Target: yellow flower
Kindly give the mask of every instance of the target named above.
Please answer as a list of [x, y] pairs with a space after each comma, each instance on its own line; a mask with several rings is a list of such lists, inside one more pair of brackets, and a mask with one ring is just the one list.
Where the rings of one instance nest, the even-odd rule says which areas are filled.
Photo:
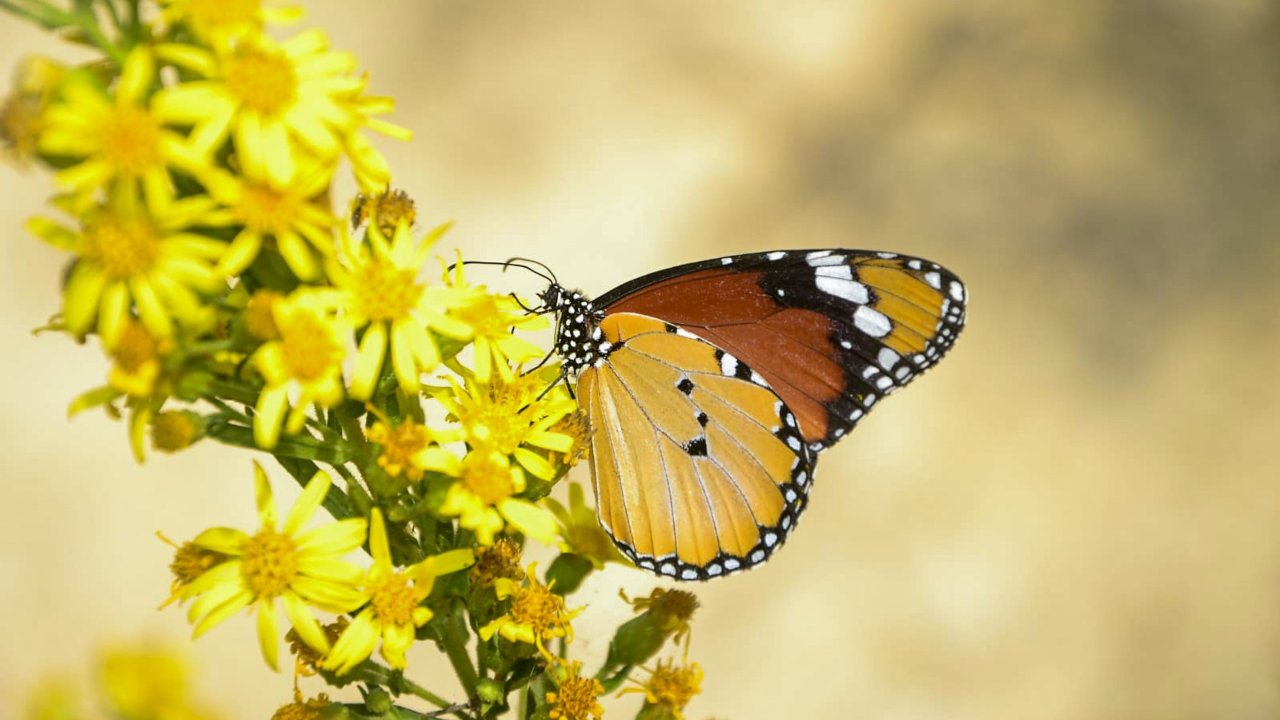
[[261, 32], [266, 24], [287, 24], [302, 18], [302, 9], [295, 6], [277, 7], [265, 4], [260, 0], [160, 0], [163, 9], [160, 16], [171, 24], [181, 24], [188, 28], [195, 37], [208, 44], [219, 47], [228, 46], [239, 38]]
[[105, 649], [101, 656], [99, 670], [99, 684], [103, 689], [114, 717], [192, 720], [206, 716], [193, 706], [190, 697], [191, 680], [189, 667], [181, 654], [173, 650], [155, 647], [122, 647]]
[[328, 209], [326, 196], [332, 176], [332, 168], [309, 159], [300, 159], [294, 182], [280, 186], [264, 176], [256, 176], [259, 168], [247, 165], [239, 176], [219, 169], [206, 173], [202, 179], [210, 195], [225, 206], [211, 214], [209, 225], [241, 227], [220, 261], [217, 269], [226, 276], [237, 275], [250, 265], [269, 239], [295, 275], [304, 280], [314, 280], [319, 276], [320, 264], [316, 255], [327, 256], [333, 252], [334, 239], [332, 233], [336, 220]]
[[596, 511], [586, 504], [584, 491], [579, 483], [569, 483], [569, 505], [567, 509], [557, 501], [549, 497], [542, 499], [556, 518], [558, 525], [557, 531], [561, 539], [560, 546], [562, 551], [576, 554], [588, 559], [597, 570], [602, 569], [605, 562], [614, 562], [625, 565], [630, 564], [617, 549], [612, 540], [600, 525]]
[[458, 480], [448, 490], [439, 511], [443, 516], [458, 517], [461, 526], [474, 532], [480, 545], [493, 544], [495, 534], [501, 532], [508, 523], [525, 535], [546, 543], [554, 542], [556, 527], [554, 518], [548, 511], [533, 503], [513, 496], [525, 490], [525, 476], [520, 467], [512, 465], [504, 455], [492, 450], [477, 448], [467, 454], [457, 471]]
[[[254, 421], [255, 440], [261, 449], [275, 448], [283, 424], [287, 433], [297, 433], [305, 423], [307, 410], [313, 402], [329, 408], [341, 401], [343, 396], [342, 364], [347, 352], [350, 330], [346, 323], [335, 311], [320, 290], [297, 290], [289, 298], [272, 303], [273, 318], [281, 339], [263, 344], [252, 357], [267, 383], [258, 399]], [[292, 407], [285, 420], [286, 409], [291, 403]]]
[[82, 338], [94, 324], [106, 347], [112, 348], [132, 312], [136, 312], [145, 330], [158, 339], [171, 337], [175, 323], [197, 329], [212, 322], [212, 311], [202, 303], [201, 294], [210, 294], [225, 286], [212, 266], [225, 250], [225, 243], [183, 230], [202, 217], [212, 204], [203, 195], [175, 201], [160, 209], [144, 210], [135, 194], [126, 188], [117, 188], [108, 204], [89, 210], [77, 232], [46, 218], [36, 217], [28, 221], [28, 229], [50, 245], [78, 254], [63, 291], [63, 313], [66, 330]]
[[668, 716], [680, 720], [686, 720], [683, 711], [690, 700], [700, 692], [700, 685], [703, 678], [703, 671], [696, 662], [677, 666], [674, 660], [670, 659], [665, 661], [659, 661], [657, 668], [651, 672], [650, 678], [638, 688], [629, 688], [622, 690], [619, 694], [637, 692], [645, 694], [645, 709], [652, 708], [661, 712], [657, 717]]
[[163, 358], [172, 347], [172, 341], [154, 339], [142, 325], [131, 319], [126, 319], [114, 345], [109, 352], [115, 362], [108, 375], [108, 385], [121, 392], [136, 397], [148, 397], [153, 394]]
[[177, 544], [161, 533], [157, 532], [157, 538], [174, 548], [174, 556], [169, 566], [170, 571], [174, 577], [170, 589], [170, 595], [160, 607], [162, 608], [176, 601], [181, 602], [186, 599], [188, 586], [210, 569], [228, 559], [228, 555], [198, 546], [191, 541]]
[[441, 359], [432, 331], [460, 340], [470, 339], [470, 328], [447, 315], [447, 311], [458, 304], [458, 294], [449, 288], [427, 285], [417, 278], [430, 256], [432, 245], [449, 227], [440, 226], [415, 243], [408, 225], [400, 223], [389, 243], [375, 225], [368, 228], [367, 243], [358, 243], [345, 233], [339, 256], [330, 265], [328, 275], [345, 296], [344, 305], [356, 329], [364, 328], [350, 385], [352, 398], [366, 399], [370, 397], [379, 378], [389, 349], [392, 368], [402, 389], [411, 394], [420, 390], [419, 374], [433, 369]]
[[131, 183], [141, 181], [149, 206], [154, 210], [162, 207], [174, 197], [170, 166], [196, 176], [211, 164], [207, 156], [189, 146], [178, 133], [164, 126], [164, 119], [153, 112], [148, 96], [157, 77], [152, 56], [145, 46], [139, 44], [127, 57], [112, 98], [86, 71], [70, 73], [64, 81], [57, 98], [44, 113], [44, 127], [38, 138], [38, 149], [43, 154], [76, 159], [82, 161], [57, 173], [56, 181], [80, 195], [87, 195], [117, 180]]
[[[294, 182], [298, 150], [304, 150], [329, 165], [342, 153], [366, 152], [367, 140], [358, 143], [360, 127], [374, 127], [363, 110], [361, 99], [367, 79], [355, 75], [356, 61], [352, 54], [330, 52], [327, 35], [313, 28], [279, 44], [260, 33], [244, 37], [231, 49], [210, 51], [190, 45], [165, 45], [157, 51], [162, 57], [208, 79], [186, 82], [162, 91], [156, 99], [160, 114], [169, 121], [194, 125], [191, 136], [194, 146], [205, 151], [217, 150], [230, 136], [241, 167], [252, 176], [269, 178], [278, 188]], [[372, 163], [369, 157], [351, 155], [353, 163]], [[380, 122], [375, 129], [384, 131], [391, 126]]]
[[350, 215], [353, 229], [357, 229], [367, 222], [376, 222], [384, 236], [393, 235], [398, 224], [402, 222], [412, 227], [416, 220], [416, 210], [414, 202], [408, 194], [401, 190], [393, 190], [389, 188], [381, 192], [370, 194], [359, 194], [352, 204]]
[[488, 641], [496, 634], [510, 641], [536, 645], [544, 655], [549, 655], [545, 649], [545, 640], [553, 638], [573, 639], [572, 621], [583, 609], [567, 610], [563, 597], [551, 591], [549, 587], [539, 582], [535, 574], [536, 563], [531, 563], [526, 570], [525, 584], [504, 578], [497, 579], [494, 584], [495, 591], [499, 599], [511, 598], [511, 608], [507, 613], [480, 628], [479, 633], [481, 640]]
[[151, 430], [152, 444], [155, 449], [167, 453], [174, 453], [189, 447], [202, 436], [204, 428], [200, 415], [184, 411], [167, 411], [155, 415], [151, 422]]
[[576, 410], [576, 404], [561, 385], [543, 394], [551, 382], [546, 373], [531, 373], [526, 375], [498, 376], [486, 385], [477, 378], [467, 378], [465, 387], [450, 379], [450, 389], [437, 391], [433, 393], [462, 427], [462, 435], [453, 439], [464, 439], [472, 446], [492, 449], [503, 455], [511, 455], [525, 470], [541, 480], [554, 479], [557, 469], [535, 448], [564, 454], [573, 448], [574, 437], [551, 429], [560, 420]]
[[350, 612], [365, 600], [357, 585], [362, 571], [340, 559], [364, 543], [368, 524], [364, 518], [347, 519], [310, 530], [303, 529], [323, 500], [331, 484], [326, 473], [316, 472], [278, 530], [274, 498], [265, 472], [255, 463], [255, 492], [261, 528], [253, 535], [229, 528], [214, 528], [204, 531], [191, 542], [198, 546], [230, 557], [186, 586], [182, 599], [195, 597], [187, 616], [193, 625], [196, 638], [242, 609], [251, 608], [256, 612], [259, 643], [268, 666], [278, 668], [278, 634], [276, 600], [280, 600], [294, 629], [311, 647], [327, 653], [330, 644], [311, 610], [311, 606], [333, 612]]
[[22, 164], [33, 157], [36, 151], [38, 138], [45, 126], [44, 112], [56, 88], [66, 73], [66, 67], [45, 57], [33, 56], [23, 60], [16, 74], [14, 91], [0, 106], [0, 151]]
[[473, 551], [466, 549], [449, 551], [426, 559], [397, 572], [393, 564], [385, 527], [381, 512], [373, 508], [369, 539], [373, 563], [366, 576], [364, 584], [369, 602], [343, 632], [322, 664], [325, 669], [344, 674], [369, 657], [381, 638], [381, 654], [393, 668], [402, 669], [406, 667], [405, 653], [415, 640], [415, 630], [430, 620], [434, 613], [421, 603], [430, 595], [436, 577], [463, 569], [474, 562]]
[[491, 587], [498, 578], [506, 578], [512, 580], [518, 580], [525, 575], [519, 564], [522, 550], [521, 546], [511, 538], [498, 538], [492, 545], [476, 547], [476, 561], [469, 573], [472, 584], [481, 587]]
[[424, 425], [408, 418], [393, 426], [383, 412], [372, 406], [368, 407], [379, 419], [365, 432], [368, 440], [381, 446], [382, 450], [377, 459], [378, 464], [390, 477], [397, 478], [403, 474], [408, 481], [419, 481], [427, 470], [446, 472], [456, 469], [458, 461], [455, 456], [434, 443], [431, 430]]
[[549, 714], [550, 720], [588, 720], [592, 718], [600, 720], [605, 712], [598, 699], [604, 692], [602, 684], [594, 678], [581, 676], [581, 662], [574, 662], [564, 671], [565, 676], [559, 683], [556, 692], [548, 692], [545, 696], [546, 701], [551, 707]]
[[447, 277], [449, 286], [461, 290], [471, 290], [468, 302], [453, 310], [452, 316], [471, 327], [474, 357], [472, 365], [476, 379], [482, 383], [489, 383], [492, 369], [496, 368], [503, 381], [510, 382], [515, 378], [511, 367], [546, 355], [542, 349], [514, 334], [515, 329], [536, 330], [547, 327], [547, 318], [527, 311], [510, 295], [494, 295], [481, 286], [468, 286], [463, 277], [463, 263], [459, 262]]

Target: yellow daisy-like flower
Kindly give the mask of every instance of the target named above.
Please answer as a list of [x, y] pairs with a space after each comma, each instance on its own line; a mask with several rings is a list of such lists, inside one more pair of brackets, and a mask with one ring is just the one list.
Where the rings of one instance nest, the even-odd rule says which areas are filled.
[[493, 450], [478, 448], [468, 453], [454, 473], [459, 479], [448, 490], [439, 511], [443, 516], [458, 517], [461, 526], [474, 532], [480, 545], [490, 545], [508, 523], [523, 534], [545, 543], [554, 542], [556, 532], [555, 519], [547, 510], [533, 503], [513, 496], [524, 491], [526, 484], [524, 473], [520, 467], [511, 464], [506, 456]]
[[[183, 83], [160, 92], [156, 101], [161, 115], [172, 122], [194, 125], [191, 137], [194, 146], [206, 151], [217, 149], [230, 136], [241, 166], [254, 177], [267, 177], [279, 188], [295, 181], [297, 150], [303, 149], [328, 164], [344, 152], [365, 151], [366, 146], [355, 141], [362, 126], [384, 131], [391, 125], [370, 123], [360, 101], [367, 79], [355, 75], [356, 61], [352, 54], [331, 52], [327, 35], [313, 28], [280, 43], [260, 34], [243, 37], [232, 49], [213, 52], [191, 45], [166, 45], [157, 50], [162, 57], [208, 79]], [[353, 157], [353, 162], [370, 163], [369, 157]], [[396, 130], [395, 135], [407, 138], [409, 133]]]
[[[261, 448], [270, 449], [276, 446], [282, 426], [290, 434], [298, 432], [305, 422], [307, 410], [313, 402], [329, 408], [343, 399], [342, 364], [347, 353], [350, 330], [348, 325], [335, 311], [333, 304], [323, 291], [302, 289], [272, 304], [273, 317], [280, 339], [263, 344], [252, 356], [266, 383], [255, 408], [254, 439]], [[285, 410], [291, 405], [287, 419]]]
[[390, 477], [397, 478], [402, 475], [409, 481], [419, 481], [427, 470], [447, 472], [457, 468], [458, 462], [455, 456], [434, 442], [432, 431], [426, 426], [411, 419], [406, 419], [395, 425], [377, 408], [369, 406], [369, 410], [379, 418], [365, 433], [368, 440], [381, 446], [382, 450], [377, 459], [378, 464]]
[[569, 484], [569, 507], [565, 508], [561, 503], [549, 497], [542, 500], [556, 518], [558, 525], [557, 531], [561, 539], [560, 546], [562, 551], [576, 554], [587, 558], [597, 570], [602, 569], [606, 562], [614, 562], [625, 565], [629, 564], [600, 524], [596, 511], [586, 503], [584, 490], [580, 484], [573, 482]]
[[645, 709], [654, 708], [678, 720], [685, 720], [684, 709], [694, 696], [700, 693], [703, 671], [697, 662], [677, 665], [672, 658], [665, 661], [660, 661], [647, 682], [641, 683], [641, 687], [624, 689], [618, 694], [635, 693], [643, 693], [645, 697]]
[[494, 584], [495, 591], [499, 599], [511, 598], [511, 608], [507, 613], [479, 629], [481, 640], [488, 641], [496, 634], [512, 642], [520, 642], [536, 645], [546, 656], [545, 641], [554, 638], [566, 638], [572, 641], [573, 633], [571, 622], [583, 609], [568, 610], [563, 597], [551, 591], [549, 587], [539, 582], [535, 574], [536, 563], [531, 563], [526, 570], [526, 578], [523, 584], [504, 578], [497, 579]]
[[176, 601], [184, 600], [187, 595], [187, 588], [204, 573], [229, 558], [228, 555], [198, 546], [191, 541], [179, 545], [158, 531], [157, 538], [174, 548], [174, 556], [169, 568], [173, 576], [169, 597], [159, 606], [162, 608]]
[[598, 699], [605, 692], [602, 684], [594, 678], [581, 676], [581, 662], [574, 662], [565, 670], [561, 671], [566, 675], [559, 683], [556, 691], [546, 693], [545, 700], [551, 707], [549, 714], [550, 720], [600, 720], [605, 712]]
[[80, 195], [88, 195], [114, 181], [141, 182], [151, 210], [160, 209], [174, 197], [174, 189], [168, 168], [177, 168], [194, 176], [210, 166], [209, 157], [189, 146], [177, 132], [165, 127], [164, 119], [153, 111], [154, 102], [149, 102], [149, 93], [157, 78], [153, 58], [145, 46], [140, 45], [127, 56], [113, 97], [87, 72], [73, 72], [65, 79], [55, 100], [45, 112], [37, 145], [40, 153], [82, 160], [76, 164], [57, 173], [56, 181]]
[[463, 263], [457, 262], [447, 277], [448, 285], [459, 290], [470, 290], [468, 302], [453, 310], [452, 316], [471, 327], [473, 353], [473, 371], [478, 382], [489, 383], [494, 368], [504, 382], [511, 382], [516, 376], [511, 367], [545, 356], [545, 350], [513, 333], [517, 329], [529, 331], [544, 329], [549, 324], [544, 316], [527, 312], [512, 296], [491, 294], [482, 286], [468, 286], [463, 276]]
[[405, 653], [415, 640], [415, 630], [430, 620], [434, 613], [421, 603], [430, 595], [436, 577], [463, 569], [474, 563], [474, 555], [470, 549], [453, 550], [431, 557], [397, 572], [393, 564], [382, 513], [376, 507], [372, 512], [369, 541], [373, 564], [369, 570], [364, 583], [369, 602], [343, 632], [322, 664], [325, 669], [344, 674], [369, 657], [381, 638], [381, 654], [393, 668], [402, 669], [406, 667]]
[[332, 167], [307, 159], [299, 162], [294, 182], [287, 185], [277, 185], [267, 178], [256, 176], [257, 166], [246, 166], [239, 175], [220, 170], [211, 171], [202, 178], [211, 196], [225, 206], [212, 213], [207, 223], [220, 226], [237, 226], [241, 228], [220, 260], [218, 270], [227, 277], [237, 275], [251, 264], [269, 240], [296, 276], [304, 280], [315, 280], [319, 275], [321, 266], [317, 254], [323, 257], [333, 253], [333, 229], [337, 221], [327, 207], [326, 195], [332, 176]]
[[208, 44], [217, 47], [225, 47], [242, 37], [260, 33], [267, 24], [287, 24], [299, 20], [303, 14], [302, 8], [294, 6], [279, 6], [274, 3], [265, 4], [260, 0], [158, 0], [163, 7], [161, 17], [170, 24], [181, 24], [190, 30], [195, 37]]
[[204, 531], [192, 541], [197, 546], [230, 557], [186, 586], [182, 599], [196, 597], [188, 613], [196, 638], [242, 609], [252, 607], [256, 613], [259, 642], [268, 666], [277, 669], [279, 636], [276, 603], [279, 599], [292, 625], [304, 641], [319, 651], [328, 652], [330, 645], [310, 607], [333, 612], [349, 612], [365, 601], [358, 585], [362, 572], [340, 558], [363, 544], [369, 523], [363, 518], [346, 519], [311, 530], [303, 529], [323, 500], [331, 485], [328, 474], [317, 471], [279, 528], [272, 491], [265, 472], [255, 463], [255, 492], [261, 528], [253, 535], [229, 528], [215, 528]]
[[574, 446], [574, 437], [552, 429], [563, 418], [576, 410], [577, 406], [562, 385], [547, 391], [547, 386], [555, 381], [546, 372], [523, 375], [509, 374], [491, 378], [492, 383], [485, 383], [476, 378], [468, 378], [465, 387], [450, 378], [450, 388], [432, 393], [460, 425], [462, 431], [456, 439], [465, 439], [471, 446], [491, 448], [504, 455], [510, 455], [526, 470], [539, 479], [550, 480], [556, 475], [556, 467], [539, 450], [567, 454]]
[[79, 255], [66, 283], [63, 301], [63, 317], [67, 330], [82, 338], [94, 324], [106, 347], [113, 347], [134, 310], [148, 333], [159, 340], [173, 335], [175, 322], [195, 329], [206, 325], [213, 319], [212, 311], [203, 304], [200, 295], [213, 293], [225, 286], [213, 266], [225, 249], [225, 243], [184, 230], [201, 219], [212, 206], [208, 197], [197, 196], [172, 202], [160, 210], [147, 211], [130, 190], [119, 187], [107, 205], [88, 211], [78, 232], [47, 218], [36, 217], [28, 221], [28, 229], [50, 245]]
[[437, 228], [416, 242], [407, 224], [401, 222], [389, 242], [375, 225], [370, 226], [365, 236], [367, 243], [360, 243], [344, 232], [340, 253], [329, 266], [329, 278], [345, 294], [344, 306], [355, 328], [364, 328], [350, 385], [351, 397], [367, 400], [373, 392], [389, 350], [392, 368], [402, 389], [411, 394], [420, 390], [420, 373], [433, 369], [440, 362], [440, 353], [431, 331], [463, 342], [470, 338], [471, 328], [449, 316], [448, 312], [466, 299], [450, 288], [428, 285], [417, 278], [428, 261], [433, 244], [447, 229], [448, 225]]
[[142, 325], [131, 318], [126, 320], [115, 344], [109, 351], [115, 363], [108, 374], [108, 386], [134, 397], [147, 398], [153, 394], [164, 356], [171, 351], [173, 344], [169, 339], [158, 340], [150, 335]]

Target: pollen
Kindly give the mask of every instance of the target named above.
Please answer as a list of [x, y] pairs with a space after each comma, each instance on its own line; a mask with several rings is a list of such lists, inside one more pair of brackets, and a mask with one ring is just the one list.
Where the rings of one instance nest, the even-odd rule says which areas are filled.
[[343, 348], [336, 342], [323, 319], [310, 312], [298, 312], [290, 314], [288, 324], [280, 328], [284, 361], [291, 376], [304, 383], [321, 381], [343, 358]]
[[412, 270], [400, 269], [385, 261], [374, 261], [362, 267], [355, 283], [355, 303], [361, 314], [372, 322], [391, 321], [407, 317], [420, 301], [424, 287], [416, 282], [415, 274]]
[[246, 108], [268, 116], [277, 115], [290, 107], [296, 99], [298, 90], [298, 79], [294, 68], [285, 56], [256, 49], [241, 49], [227, 64], [225, 81], [228, 89]]
[[493, 505], [511, 496], [516, 490], [512, 478], [511, 468], [505, 465], [492, 460], [487, 453], [473, 455], [474, 460], [468, 463], [463, 481], [467, 489], [484, 505]]
[[130, 374], [136, 374], [148, 363], [156, 361], [158, 354], [158, 346], [156, 340], [137, 322], [127, 321], [123, 326], [111, 351], [112, 357], [121, 370]]
[[159, 255], [159, 239], [153, 227], [147, 222], [140, 220], [127, 221], [113, 214], [102, 214], [89, 224], [84, 233], [82, 254], [88, 260], [97, 264], [113, 280], [127, 280], [143, 275], [153, 268]]
[[100, 139], [104, 157], [109, 164], [123, 174], [139, 176], [152, 169], [162, 165], [163, 160], [160, 150], [161, 129], [158, 120], [145, 110], [126, 105], [113, 108], [99, 128]]
[[372, 591], [371, 604], [379, 620], [388, 625], [410, 625], [413, 621], [413, 611], [422, 600], [423, 594], [409, 583], [409, 579], [402, 573], [397, 573], [388, 577]]
[[522, 587], [515, 593], [509, 615], [515, 624], [530, 627], [536, 636], [544, 637], [568, 623], [569, 619], [563, 597], [552, 592], [548, 587], [537, 582], [531, 582], [529, 585]]
[[247, 541], [244, 546], [242, 558], [242, 572], [247, 586], [258, 597], [276, 597], [283, 593], [298, 574], [299, 565], [297, 548], [289, 536], [270, 530], [262, 530]]
[[238, 213], [248, 227], [263, 234], [280, 235], [292, 228], [299, 218], [303, 200], [293, 193], [282, 191], [263, 185], [246, 185], [237, 207]]
[[174, 557], [169, 566], [177, 584], [184, 586], [192, 582], [208, 570], [226, 560], [228, 556], [222, 553], [199, 547], [189, 541], [184, 543], [175, 550]]

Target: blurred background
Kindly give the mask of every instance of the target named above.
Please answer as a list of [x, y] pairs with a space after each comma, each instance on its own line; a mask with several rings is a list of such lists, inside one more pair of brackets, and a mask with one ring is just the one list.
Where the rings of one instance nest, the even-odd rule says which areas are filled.
[[[426, 221], [457, 219], [449, 239], [471, 258], [537, 257], [592, 295], [652, 269], [723, 254], [798, 247], [861, 247], [922, 255], [953, 268], [970, 286], [969, 325], [949, 360], [877, 411], [823, 460], [810, 509], [786, 549], [762, 569], [695, 588], [703, 602], [690, 653], [707, 671], [688, 718], [1094, 719], [1269, 718], [1280, 716], [1280, 388], [1275, 376], [1280, 342], [1280, 7], [1264, 0], [1083, 0], [1057, 4], [991, 0], [526, 3], [378, 2], [309, 1], [307, 24], [324, 27], [372, 73], [373, 91], [398, 97], [397, 121], [418, 133], [412, 144], [380, 144]], [[0, 527], [0, 707], [12, 708], [45, 672], [85, 667], [102, 642], [146, 638], [182, 644], [188, 630], [180, 613], [153, 610], [167, 594], [169, 550], [152, 532], [185, 538], [211, 524], [253, 526], [249, 464], [244, 455], [209, 445], [135, 466], [121, 425], [94, 413], [67, 422], [66, 402], [106, 377], [98, 350], [29, 332], [55, 310], [62, 256], [27, 236], [20, 225], [48, 196], [48, 176], [0, 166], [0, 321], [5, 352], [0, 437], [5, 512]], [[266, 717], [290, 696], [290, 678], [264, 670], [247, 620], [227, 623], [190, 648], [203, 694], [228, 717]], [[591, 635], [626, 614], [616, 586], [647, 594], [650, 577], [616, 567], [578, 596], [591, 602], [574, 648], [593, 665], [608, 641]], [[80, 57], [0, 14], [0, 69], [33, 52]], [[410, 670], [429, 681], [450, 674], [423, 655]], [[493, 275], [492, 284], [534, 291], [525, 279]], [[631, 695], [610, 705], [629, 716], [639, 701]]]

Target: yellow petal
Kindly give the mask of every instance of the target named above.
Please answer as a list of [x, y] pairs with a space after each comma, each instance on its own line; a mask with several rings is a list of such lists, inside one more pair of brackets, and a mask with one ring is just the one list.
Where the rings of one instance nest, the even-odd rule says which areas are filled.
[[264, 529], [274, 530], [276, 526], [277, 515], [271, 486], [267, 474], [258, 462], [253, 461], [254, 475], [255, 503], [260, 522]]
[[527, 536], [534, 538], [546, 544], [554, 543], [556, 536], [556, 525], [554, 517], [547, 511], [527, 501], [516, 498], [508, 498], [498, 503], [498, 508], [504, 517], [514, 526]]
[[308, 645], [313, 649], [319, 652], [328, 652], [330, 648], [328, 640], [323, 630], [308, 607], [298, 596], [291, 592], [285, 592], [282, 596], [286, 614], [298, 635]]
[[263, 599], [258, 602], [257, 623], [258, 638], [264, 659], [270, 668], [278, 671], [279, 630], [274, 603], [271, 599]]

